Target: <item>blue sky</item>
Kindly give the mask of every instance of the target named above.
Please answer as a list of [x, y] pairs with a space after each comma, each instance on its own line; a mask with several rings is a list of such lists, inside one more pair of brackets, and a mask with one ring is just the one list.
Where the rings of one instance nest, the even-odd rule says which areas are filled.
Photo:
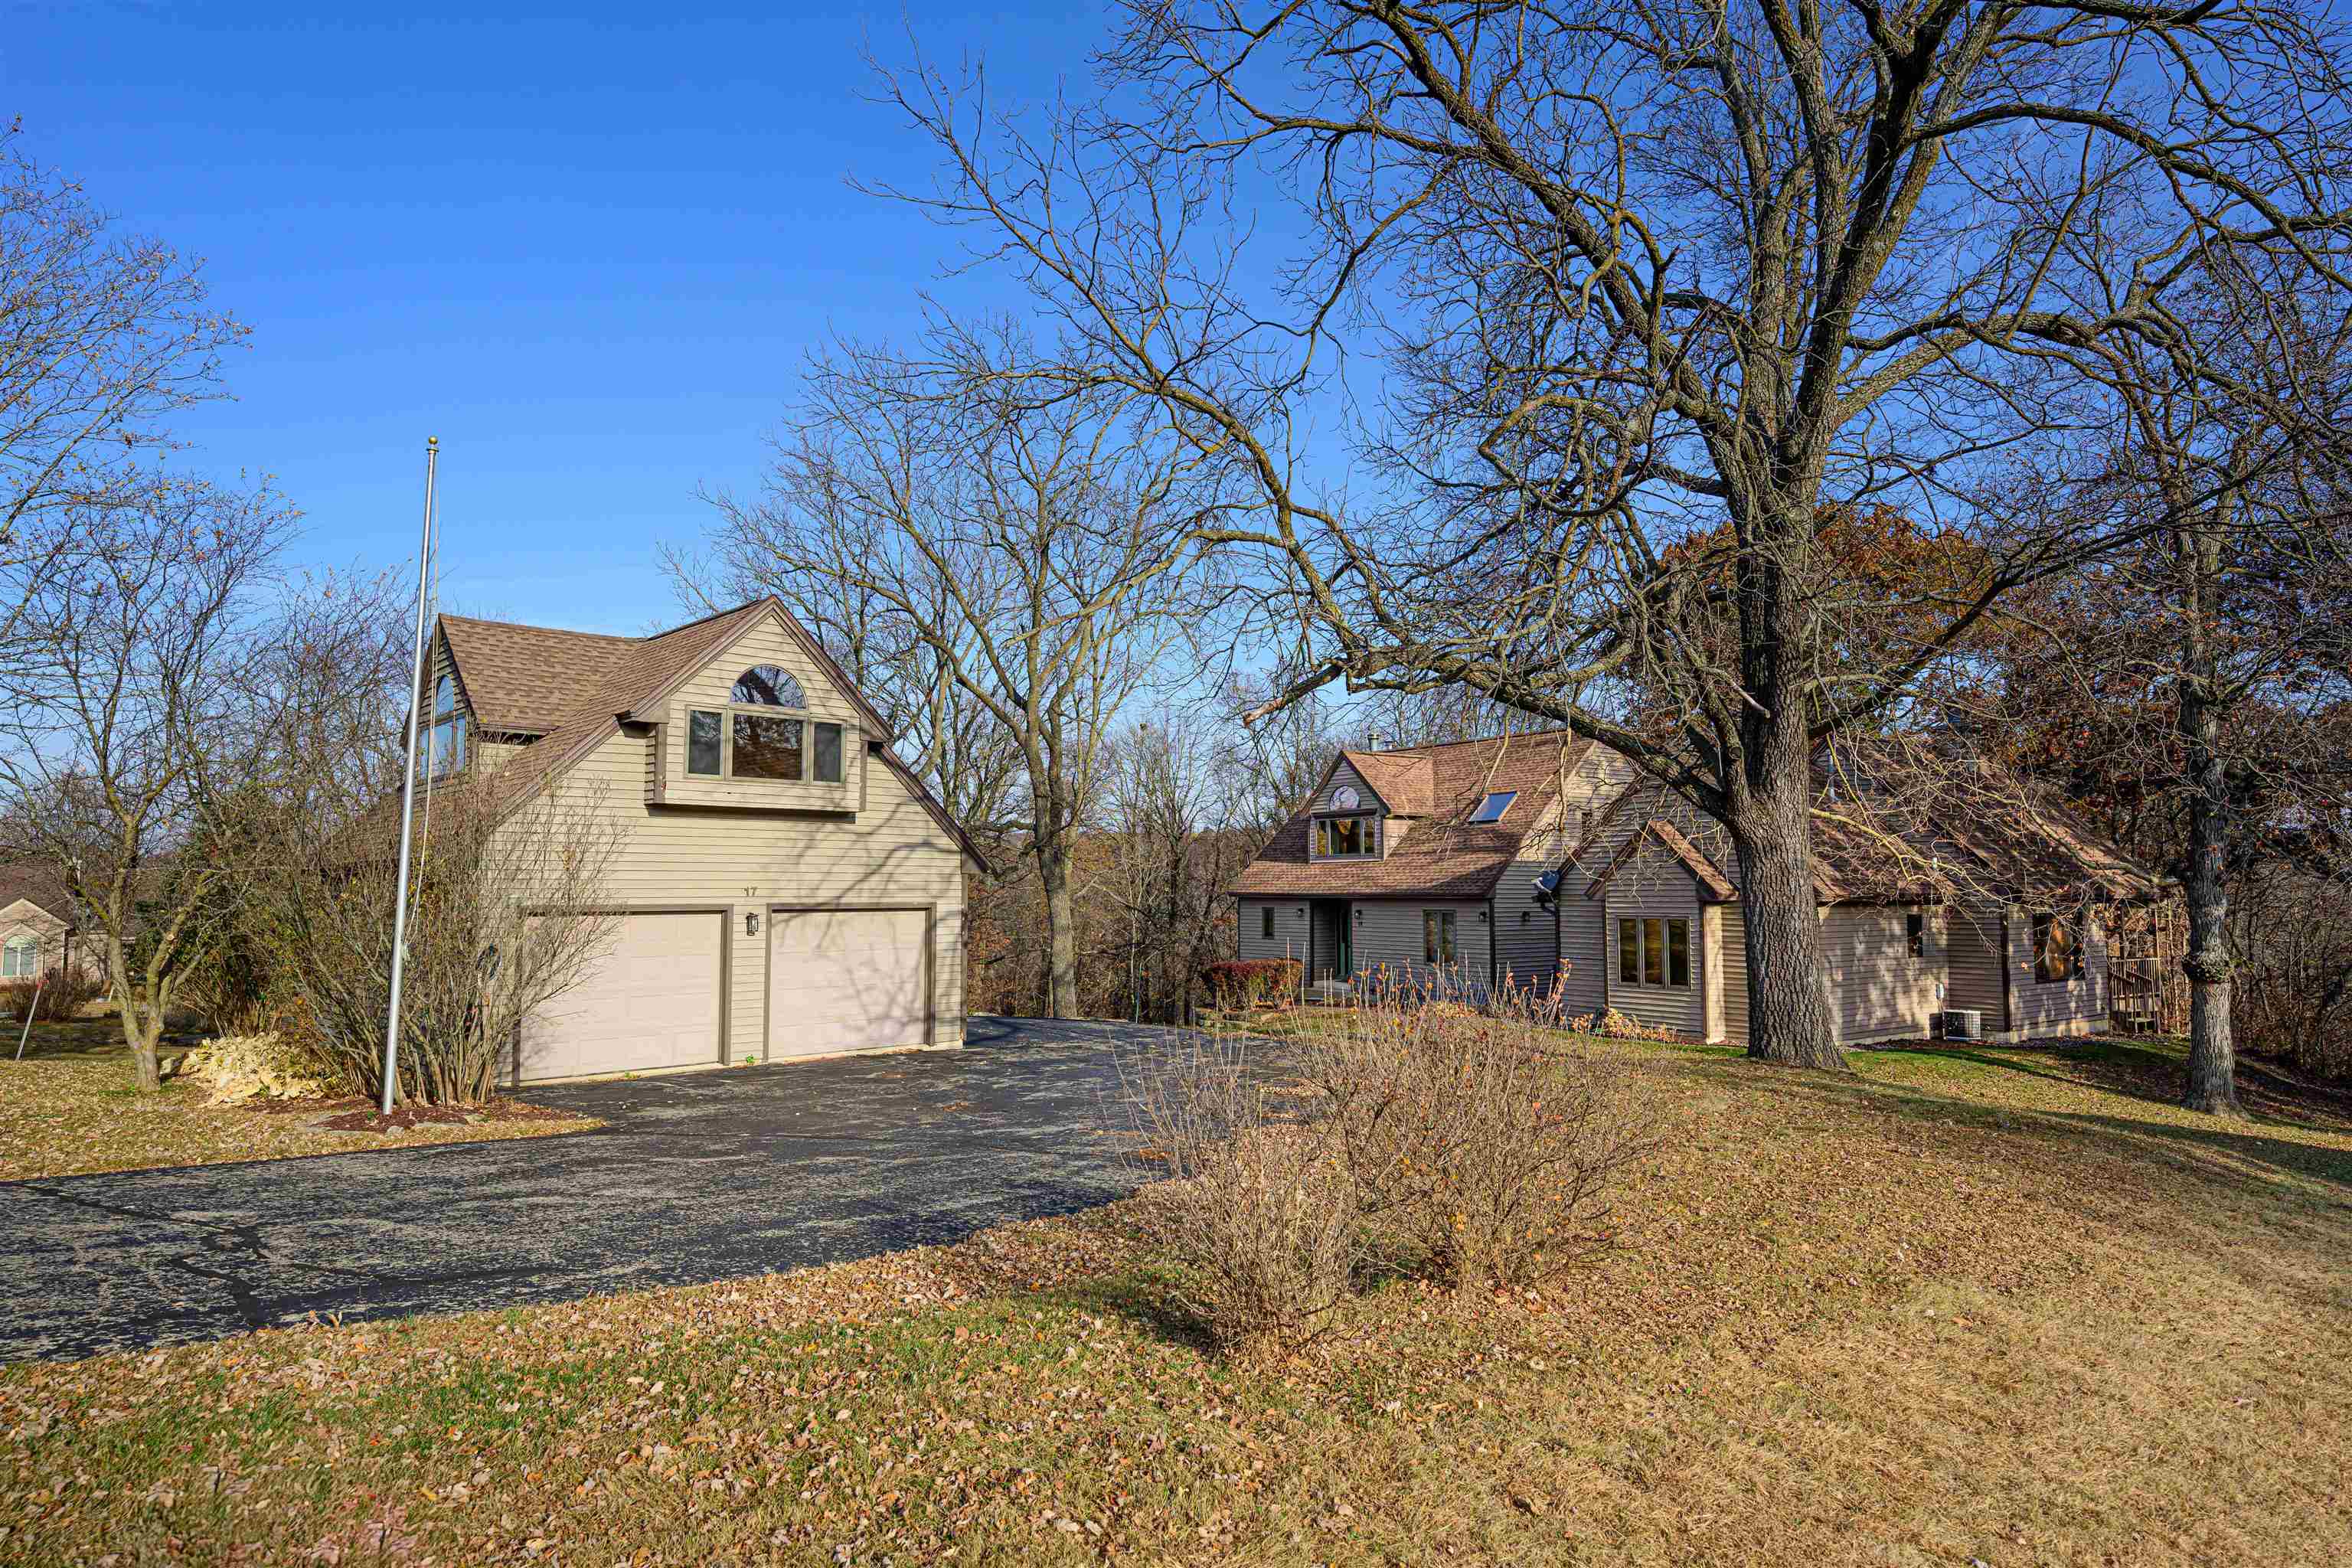
[[[188, 411], [174, 427], [194, 447], [179, 460], [216, 474], [267, 471], [306, 514], [305, 561], [386, 566], [413, 558], [425, 436], [440, 437], [445, 603], [475, 613], [625, 633], [678, 617], [654, 561], [659, 541], [691, 542], [706, 522], [697, 486], [749, 488], [805, 353], [831, 334], [903, 334], [954, 241], [915, 213], [858, 194], [847, 178], [920, 183], [931, 158], [889, 111], [866, 102], [862, 46], [903, 61], [910, 28], [935, 58], [984, 50], [999, 100], [1082, 77], [1100, 12], [1076, 4], [961, 9], [918, 5], [721, 14], [640, 5], [485, 18], [423, 5], [357, 19], [271, 7], [104, 4], [6, 9], [0, 114], [22, 118], [24, 152], [78, 180], [124, 223], [203, 257], [215, 298], [253, 329], [225, 376], [236, 401]], [[951, 301], [979, 303], [988, 284], [942, 285]]]

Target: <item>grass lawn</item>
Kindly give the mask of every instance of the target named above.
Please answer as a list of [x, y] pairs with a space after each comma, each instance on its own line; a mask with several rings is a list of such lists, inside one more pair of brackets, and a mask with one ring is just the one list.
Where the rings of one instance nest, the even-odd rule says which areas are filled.
[[1357, 1302], [1338, 1335], [1289, 1365], [1234, 1366], [1211, 1356], [1166, 1309], [1152, 1197], [860, 1265], [505, 1313], [270, 1332], [216, 1345], [0, 1372], [0, 1560], [46, 1563], [2329, 1563], [2352, 1552], [2352, 1122], [2326, 1101], [2278, 1102], [2252, 1123], [2217, 1125], [2149, 1099], [2146, 1086], [2179, 1066], [2164, 1047], [2099, 1044], [2071, 1052], [1859, 1053], [1851, 1077], [1769, 1069], [1704, 1050], [1624, 1048], [1657, 1113], [1663, 1141], [1622, 1200], [1623, 1246], [1540, 1296], [1457, 1299], [1400, 1283]]
[[0, 1050], [0, 1182], [163, 1166], [238, 1162], [431, 1143], [520, 1138], [581, 1131], [601, 1123], [588, 1119], [516, 1116], [377, 1132], [336, 1131], [312, 1126], [330, 1112], [213, 1105], [194, 1084], [168, 1081], [153, 1095], [141, 1095], [131, 1088], [130, 1059], [116, 1019], [35, 1024], [23, 1061], [15, 1060], [16, 1026], [8, 1026]]

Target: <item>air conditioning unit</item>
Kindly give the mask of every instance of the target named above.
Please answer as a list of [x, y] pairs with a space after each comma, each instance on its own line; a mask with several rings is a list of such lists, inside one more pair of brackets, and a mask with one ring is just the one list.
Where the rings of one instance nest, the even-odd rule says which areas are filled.
[[1946, 1009], [1941, 1014], [1943, 1037], [1949, 1040], [1982, 1041], [1983, 1037], [1983, 1011], [1976, 1009]]

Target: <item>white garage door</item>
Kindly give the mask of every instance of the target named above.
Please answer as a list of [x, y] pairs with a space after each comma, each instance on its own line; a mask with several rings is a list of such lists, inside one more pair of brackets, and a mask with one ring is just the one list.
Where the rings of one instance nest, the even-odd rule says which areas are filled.
[[779, 911], [771, 916], [769, 1054], [775, 1058], [926, 1044], [927, 1005], [925, 955], [926, 915], [921, 911]]
[[524, 1029], [520, 1076], [525, 1080], [639, 1070], [717, 1062], [720, 1049], [722, 952], [726, 917], [719, 912], [632, 914], [621, 919], [609, 953], [578, 986], [552, 1002]]

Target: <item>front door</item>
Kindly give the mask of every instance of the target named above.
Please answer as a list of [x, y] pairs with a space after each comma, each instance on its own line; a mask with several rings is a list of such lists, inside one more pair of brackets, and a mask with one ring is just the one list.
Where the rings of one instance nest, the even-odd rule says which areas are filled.
[[1316, 979], [1351, 980], [1355, 972], [1352, 946], [1352, 910], [1349, 904], [1336, 900], [1321, 900], [1315, 905]]

